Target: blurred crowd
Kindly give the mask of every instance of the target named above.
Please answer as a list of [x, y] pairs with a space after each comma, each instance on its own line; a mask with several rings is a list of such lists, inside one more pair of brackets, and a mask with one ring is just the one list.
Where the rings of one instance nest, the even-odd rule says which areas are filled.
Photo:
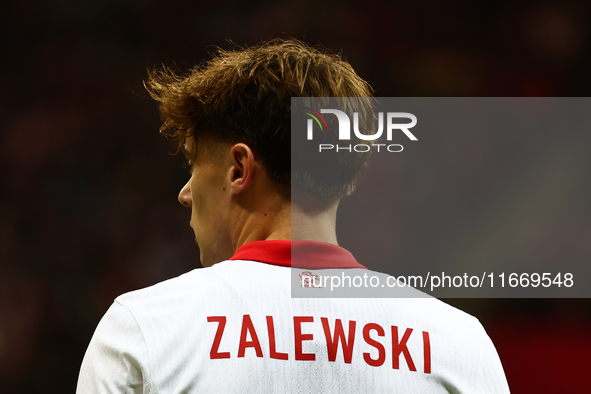
[[[0, 292], [0, 391], [8, 393], [65, 393], [74, 391], [80, 362], [96, 324], [117, 295], [164, 280], [200, 266], [189, 223], [190, 212], [176, 202], [177, 194], [188, 178], [171, 143], [159, 135], [158, 110], [142, 86], [148, 70], [163, 64], [184, 70], [208, 58], [218, 45], [226, 49], [277, 37], [293, 37], [339, 51], [374, 88], [376, 96], [424, 97], [439, 96], [589, 96], [591, 92], [590, 3], [581, 1], [510, 2], [437, 1], [268, 1], [110, 0], [12, 0], [0, 4], [0, 33], [3, 41], [0, 68]], [[526, 134], [515, 139], [504, 165], [496, 171], [485, 169], [484, 157], [498, 153], [484, 141], [471, 141], [447, 153], [454, 158], [461, 149], [463, 160], [437, 160], [420, 168], [402, 167], [393, 170], [391, 178], [421, 194], [403, 192], [391, 203], [397, 240], [377, 240], [397, 245], [384, 260], [406, 261], [421, 258], [477, 259], [488, 238], [497, 236], [495, 224], [507, 223], [521, 234], [521, 239], [498, 238], [513, 253], [528, 259], [577, 259], [591, 261], [588, 241], [591, 237], [591, 164], [583, 152], [589, 137], [566, 141]], [[568, 361], [571, 366], [562, 382], [549, 378], [539, 390], [577, 390], [591, 347], [591, 304], [586, 300], [450, 300], [482, 320], [499, 349], [513, 392], [526, 392], [534, 386], [531, 379], [553, 365]], [[368, 196], [346, 199], [338, 229], [341, 242], [363, 260], [364, 243], [355, 236], [357, 216], [346, 209]], [[472, 232], [474, 216], [491, 195], [485, 181], [509, 191], [494, 202], [493, 219], [476, 234]], [[546, 202], [547, 214], [532, 223], [521, 217], [542, 194], [554, 189], [559, 194]], [[498, 180], [511, 175], [518, 160], [531, 166], [529, 173], [521, 170], [510, 186]], [[432, 165], [450, 178], [430, 177]], [[547, 160], [538, 155], [557, 151], [561, 154]], [[556, 355], [544, 361], [544, 345]], [[361, 182], [372, 182], [369, 171]], [[448, 222], [457, 223], [450, 233]]]

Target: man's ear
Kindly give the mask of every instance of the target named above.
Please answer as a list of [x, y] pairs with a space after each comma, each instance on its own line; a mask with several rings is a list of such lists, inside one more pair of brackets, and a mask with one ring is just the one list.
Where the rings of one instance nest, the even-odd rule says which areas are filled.
[[237, 194], [247, 189], [254, 181], [255, 161], [254, 155], [249, 146], [243, 143], [238, 143], [233, 146], [232, 147], [230, 152], [233, 160], [233, 165], [230, 171], [231, 181], [231, 188], [232, 194]]

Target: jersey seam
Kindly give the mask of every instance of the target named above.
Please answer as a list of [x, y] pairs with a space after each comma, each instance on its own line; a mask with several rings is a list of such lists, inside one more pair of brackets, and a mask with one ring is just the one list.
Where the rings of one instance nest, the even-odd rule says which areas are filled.
[[150, 391], [152, 391], [152, 385], [151, 372], [153, 368], [152, 363], [152, 359], [147, 340], [141, 325], [138, 319], [129, 306], [125, 305], [120, 300], [115, 300], [114, 302], [126, 309], [130, 314], [139, 330], [147, 353], [149, 362], [148, 363], [148, 371], [149, 378], [145, 381], [147, 381], [147, 385]]

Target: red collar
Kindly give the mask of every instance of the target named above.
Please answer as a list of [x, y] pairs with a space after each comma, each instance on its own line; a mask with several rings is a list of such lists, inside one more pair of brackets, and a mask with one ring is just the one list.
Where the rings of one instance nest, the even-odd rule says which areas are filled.
[[268, 241], [255, 241], [244, 244], [233, 255], [229, 260], [243, 260], [256, 261], [274, 265], [298, 268], [315, 269], [329, 269], [358, 268], [367, 269], [364, 266], [358, 263], [350, 252], [336, 245], [332, 244], [314, 241], [266, 240]]

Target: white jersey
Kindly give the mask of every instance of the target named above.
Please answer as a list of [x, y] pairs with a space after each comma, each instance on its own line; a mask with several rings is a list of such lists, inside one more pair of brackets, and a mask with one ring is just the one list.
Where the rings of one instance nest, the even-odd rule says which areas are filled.
[[[477, 319], [438, 300], [431, 298], [401, 299], [349, 299], [292, 298], [290, 288], [290, 250], [311, 241], [257, 241], [241, 246], [232, 259], [204, 269], [198, 269], [148, 288], [119, 296], [98, 325], [83, 361], [77, 388], [78, 393], [401, 393], [508, 393], [509, 389], [495, 348]], [[315, 243], [308, 269], [339, 268], [362, 268], [347, 251], [335, 245]]]

